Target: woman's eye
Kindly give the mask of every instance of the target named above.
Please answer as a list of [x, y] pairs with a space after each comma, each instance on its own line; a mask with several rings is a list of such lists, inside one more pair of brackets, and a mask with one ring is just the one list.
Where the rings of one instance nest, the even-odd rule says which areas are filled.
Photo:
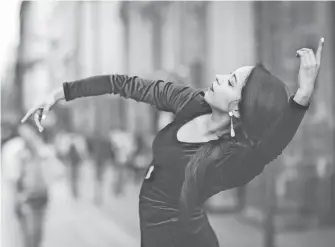
[[228, 80], [229, 87], [230, 85], [232, 88], [232, 82], [231, 84], [230, 80]]

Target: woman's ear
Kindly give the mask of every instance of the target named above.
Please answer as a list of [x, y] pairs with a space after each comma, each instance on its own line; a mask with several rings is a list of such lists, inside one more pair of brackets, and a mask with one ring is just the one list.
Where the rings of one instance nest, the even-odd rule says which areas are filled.
[[238, 104], [239, 104], [239, 100], [234, 100], [236, 101], [231, 102], [230, 107], [230, 111], [233, 113], [234, 117], [239, 118], [240, 118], [240, 114]]
[[233, 114], [235, 118], [240, 118], [240, 113], [238, 109], [234, 109], [236, 110], [233, 110]]

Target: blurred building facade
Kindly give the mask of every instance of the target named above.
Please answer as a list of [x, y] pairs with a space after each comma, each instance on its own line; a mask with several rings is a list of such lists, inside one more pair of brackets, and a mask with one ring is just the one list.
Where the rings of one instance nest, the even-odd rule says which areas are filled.
[[[299, 64], [295, 56], [296, 50], [308, 46], [315, 47], [320, 37], [325, 37], [326, 43], [319, 79], [320, 83], [313, 104], [293, 142], [281, 158], [275, 161], [279, 165], [268, 168], [266, 172], [250, 183], [247, 187], [245, 214], [253, 218], [264, 218], [266, 209], [275, 203], [278, 212], [288, 212], [300, 215], [306, 212], [313, 222], [335, 221], [334, 142], [334, 101], [333, 97], [335, 73], [332, 69], [335, 64], [335, 34], [331, 27], [335, 24], [332, 14], [335, 10], [334, 3], [329, 2], [146, 2], [23, 2], [21, 17], [21, 43], [19, 48], [20, 80], [22, 87], [22, 108], [27, 109], [53, 88], [58, 87], [65, 81], [101, 74], [123, 74], [147, 76], [162, 68], [171, 71], [186, 68], [188, 78], [184, 83], [190, 84], [196, 87], [205, 87], [212, 82], [216, 73], [228, 73], [238, 67], [262, 62], [272, 72], [286, 82], [292, 92], [297, 88], [297, 74]], [[153, 108], [111, 95], [97, 98], [81, 99], [66, 104], [61, 108], [67, 117], [61, 120], [67, 127], [89, 136], [93, 135], [105, 138], [107, 132], [114, 128], [120, 128], [135, 132], [154, 132], [155, 121]]]

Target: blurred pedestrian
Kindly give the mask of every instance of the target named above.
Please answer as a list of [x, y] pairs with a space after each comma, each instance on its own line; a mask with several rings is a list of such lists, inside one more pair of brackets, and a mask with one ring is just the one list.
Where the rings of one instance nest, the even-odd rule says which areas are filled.
[[303, 48], [296, 52], [301, 61], [298, 79], [299, 88], [295, 94], [289, 98], [285, 84], [261, 65], [242, 67], [227, 75], [217, 75], [215, 80], [207, 90], [196, 90], [184, 85], [179, 85], [169, 82], [148, 80], [124, 75], [97, 76], [71, 82], [64, 83], [63, 87], [46, 97], [45, 101], [28, 112], [23, 120], [34, 114], [38, 128], [42, 131], [41, 119], [55, 103], [62, 99], [69, 101], [77, 98], [111, 93], [154, 105], [160, 110], [172, 112], [176, 115], [174, 121], [159, 132], [153, 143], [153, 159], [143, 182], [139, 200], [140, 208], [141, 246], [145, 247], [184, 246], [198, 246], [215, 247], [219, 246], [217, 238], [209, 222], [203, 206], [208, 198], [219, 192], [244, 185], [262, 172], [265, 166], [278, 156], [293, 138], [307, 110], [313, 94], [320, 64], [323, 39], [321, 39], [316, 55], [311, 49]]
[[116, 174], [116, 179], [113, 187], [113, 191], [115, 195], [122, 195], [124, 191], [127, 180], [127, 174], [131, 169], [133, 161], [133, 156], [135, 152], [136, 148], [135, 138], [133, 134], [123, 130], [119, 129], [112, 130], [109, 135], [111, 144], [114, 154], [114, 161], [115, 165], [114, 166]]
[[70, 176], [70, 186], [73, 198], [77, 199], [79, 195], [79, 189], [78, 187], [79, 185], [80, 167], [83, 161], [81, 154], [80, 156], [79, 146], [81, 141], [77, 135], [73, 134], [71, 136], [70, 149], [69, 147], [68, 157], [70, 168], [69, 172]]
[[[1, 216], [1, 225], [7, 227], [1, 227], [2, 238], [1, 240], [3, 246], [22, 246], [24, 241], [23, 239], [18, 238], [18, 236], [21, 232], [21, 231], [17, 216], [15, 211], [18, 199], [17, 186], [20, 174], [20, 168], [23, 164], [26, 154], [27, 150], [24, 139], [18, 134], [16, 127], [12, 126], [11, 135], [7, 135], [4, 143], [2, 143], [1, 158], [1, 181], [2, 189], [1, 193], [2, 198], [1, 205], [2, 209]], [[20, 242], [21, 239], [22, 245]]]
[[55, 140], [54, 142], [57, 154], [59, 158], [67, 168], [67, 176], [70, 192], [75, 200], [78, 196], [78, 186], [79, 168], [81, 160], [75, 145], [74, 140], [75, 136], [68, 132], [63, 131], [60, 133], [56, 134]]
[[91, 158], [93, 162], [95, 187], [94, 192], [94, 203], [97, 205], [101, 205], [103, 202], [103, 183], [104, 185], [106, 171], [109, 165], [111, 165], [113, 160], [113, 155], [110, 142], [108, 138], [103, 138], [99, 136], [89, 136], [88, 139], [88, 149], [90, 154], [90, 158]]
[[133, 156], [134, 156], [131, 169], [132, 168], [134, 175], [134, 182], [136, 183], [140, 182], [143, 178], [145, 174], [145, 172], [148, 168], [152, 159], [152, 154], [151, 149], [152, 141], [153, 139], [151, 135], [147, 134], [138, 134], [136, 138], [136, 150]]
[[55, 137], [54, 143], [57, 155], [60, 160], [66, 164], [68, 161], [68, 156], [71, 145], [71, 137], [69, 133], [64, 131], [60, 131], [62, 132], [57, 133]]
[[18, 219], [22, 232], [24, 246], [31, 247], [37, 247], [41, 245], [43, 233], [45, 215], [49, 198], [49, 190], [50, 182], [59, 175], [60, 170], [54, 169], [60, 163], [56, 163], [54, 151], [47, 145], [43, 141], [41, 134], [38, 134], [32, 123], [18, 126], [17, 132], [17, 136], [7, 142], [3, 148], [3, 164], [5, 176], [12, 193], [13, 208]]
[[15, 137], [15, 132], [16, 124], [12, 123], [9, 121], [1, 121], [1, 149], [7, 141], [10, 140]]

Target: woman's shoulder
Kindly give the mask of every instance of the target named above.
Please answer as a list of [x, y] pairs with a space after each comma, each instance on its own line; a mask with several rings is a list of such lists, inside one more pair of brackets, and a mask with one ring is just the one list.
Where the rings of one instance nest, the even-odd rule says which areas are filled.
[[194, 116], [198, 114], [209, 112], [211, 109], [207, 102], [205, 101], [204, 96], [205, 94], [203, 90], [199, 89], [194, 89], [194, 92], [192, 96], [185, 106], [176, 114], [176, 119], [181, 118], [188, 118]]

